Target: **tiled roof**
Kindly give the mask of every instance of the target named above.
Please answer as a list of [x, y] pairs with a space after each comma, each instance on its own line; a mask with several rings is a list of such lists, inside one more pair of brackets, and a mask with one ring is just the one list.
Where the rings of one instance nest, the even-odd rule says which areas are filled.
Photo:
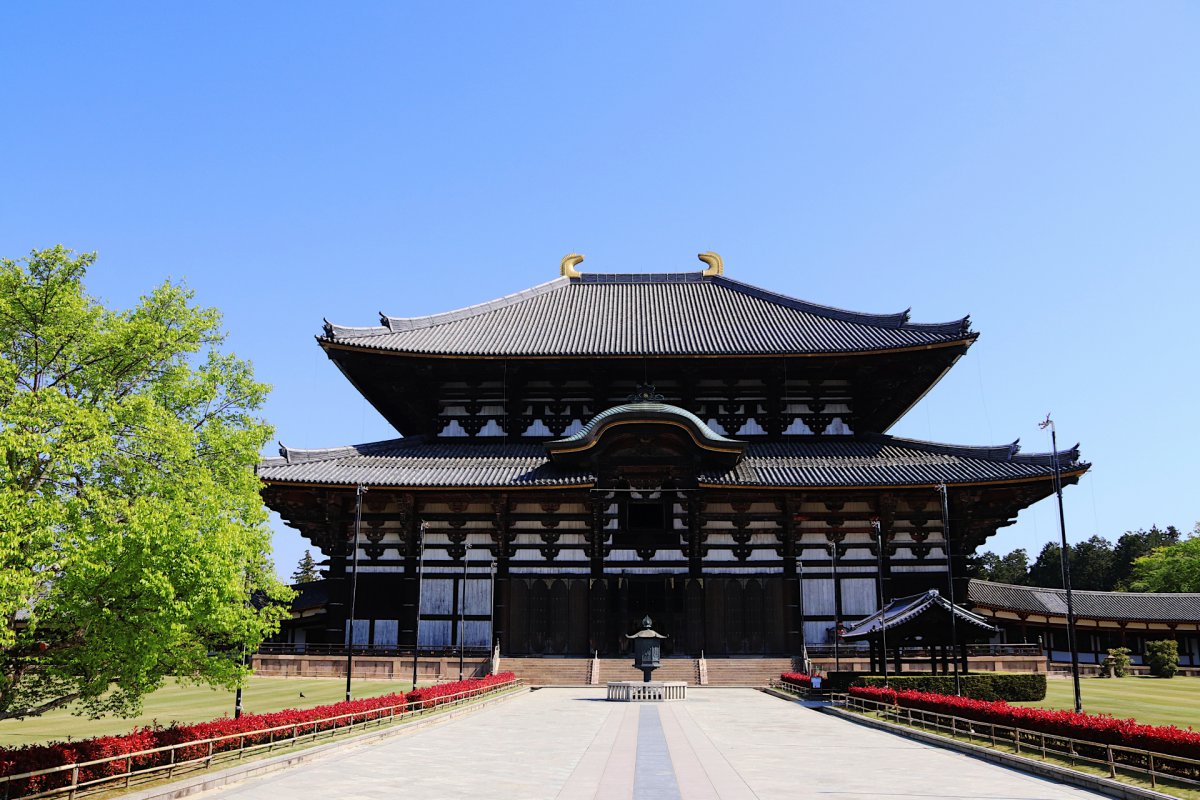
[[559, 446], [588, 440], [610, 420], [629, 417], [640, 418], [668, 418], [675, 417], [688, 423], [700, 436], [709, 441], [721, 444], [740, 444], [740, 442], [728, 438], [715, 432], [702, 420], [691, 412], [677, 406], [656, 402], [633, 402], [608, 408], [596, 415], [582, 428], [569, 436], [547, 443]]
[[506, 297], [451, 312], [424, 317], [404, 318], [381, 315], [380, 326], [356, 328], [327, 324], [321, 342], [388, 351], [420, 354], [538, 356], [838, 353], [899, 349], [973, 339], [967, 318], [940, 324], [913, 324], [907, 312], [880, 315], [852, 312], [802, 301], [719, 276], [705, 276], [700, 273], [624, 275], [585, 274], [580, 278], [560, 278]]
[[[1053, 474], [1049, 454], [1018, 454], [1015, 445], [987, 448], [944, 445], [880, 435], [864, 435], [850, 439], [833, 438], [749, 444], [740, 463], [732, 469], [700, 475], [701, 483], [720, 486], [801, 486], [820, 487], [973, 483], [1043, 477]], [[257, 472], [265, 481], [331, 484], [418, 487], [522, 487], [590, 484], [595, 476], [585, 471], [564, 471], [550, 464], [541, 443], [459, 443], [415, 437], [323, 450], [303, 450], [281, 447], [282, 457], [263, 460]], [[1063, 470], [1087, 469], [1076, 449], [1060, 453]]]
[[930, 589], [923, 593], [893, 600], [882, 610], [847, 626], [844, 639], [851, 641], [858, 639], [867, 639], [882, 630], [890, 631], [916, 619], [931, 610], [954, 614], [961, 621], [977, 627], [988, 633], [995, 633], [997, 629], [980, 616], [950, 602], [935, 589]]
[[[1076, 616], [1092, 619], [1119, 620], [1200, 622], [1200, 593], [1146, 593], [1073, 590], [1072, 599]], [[1065, 616], [1067, 610], [1064, 589], [1011, 585], [974, 579], [969, 582], [968, 597], [975, 606], [1053, 616]]]

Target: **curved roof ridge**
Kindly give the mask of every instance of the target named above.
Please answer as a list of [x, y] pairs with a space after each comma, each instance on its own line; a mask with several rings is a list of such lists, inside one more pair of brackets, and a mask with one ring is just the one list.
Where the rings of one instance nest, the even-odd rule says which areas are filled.
[[[1052, 466], [1054, 458], [1053, 452], [1021, 453], [1019, 438], [1008, 444], [994, 445], [966, 445], [936, 442], [876, 433], [864, 433], [859, 435], [863, 440], [883, 443], [894, 442], [941, 454], [1009, 461], [1016, 463], [1044, 466]], [[1060, 464], [1063, 468], [1082, 466], [1086, 466], [1086, 462], [1080, 462], [1080, 446], [1077, 442], [1072, 448], [1057, 451]]]
[[895, 436], [879, 433], [864, 433], [859, 435], [863, 440], [881, 443], [897, 443], [940, 454], [979, 458], [991, 460], [1016, 460], [1019, 447], [1019, 439], [1007, 444], [993, 445], [969, 445], [946, 443]]
[[569, 442], [581, 441], [587, 438], [608, 419], [624, 413], [648, 413], [682, 417], [692, 423], [706, 439], [716, 442], [735, 444], [745, 444], [741, 441], [732, 439], [717, 433], [702, 419], [686, 409], [674, 405], [652, 401], [633, 401], [610, 407], [599, 412], [590, 419], [582, 428], [571, 435], [550, 441], [548, 444], [561, 444]]
[[705, 279], [717, 285], [770, 302], [781, 304], [801, 311], [848, 322], [876, 327], [917, 329], [938, 333], [951, 334], [958, 333], [965, 334], [969, 332], [969, 316], [957, 320], [940, 323], [910, 323], [911, 307], [901, 312], [888, 314], [858, 312], [808, 301], [782, 294], [723, 276], [712, 276]]
[[416, 436], [412, 437], [400, 437], [372, 442], [324, 448], [291, 448], [278, 441], [280, 457], [263, 459], [261, 464], [295, 464], [329, 460], [358, 455], [372, 455], [380, 451], [391, 449], [401, 446], [419, 444], [425, 437]]
[[398, 317], [379, 312], [382, 325], [357, 327], [338, 325], [324, 320], [325, 339], [333, 339], [348, 335], [359, 337], [383, 335], [404, 331], [423, 329], [475, 316], [518, 303], [539, 295], [562, 288], [570, 283], [570, 278], [560, 277], [544, 283], [497, 298], [445, 312], [415, 317]]
[[559, 277], [550, 281], [491, 300], [445, 312], [417, 317], [395, 317], [380, 313], [381, 320], [389, 332], [394, 332], [426, 328], [475, 316], [512, 305], [564, 287], [571, 283], [571, 278]]

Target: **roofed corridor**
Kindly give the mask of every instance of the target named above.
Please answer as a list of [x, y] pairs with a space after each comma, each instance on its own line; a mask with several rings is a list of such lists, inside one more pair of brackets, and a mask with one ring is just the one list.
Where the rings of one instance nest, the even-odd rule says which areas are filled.
[[749, 689], [691, 689], [687, 701], [667, 704], [606, 703], [603, 690], [545, 689], [529, 693], [488, 710], [429, 729], [370, 745], [341, 749], [334, 754], [287, 770], [201, 795], [206, 798], [409, 798], [588, 799], [785, 798], [828, 796], [840, 799], [933, 797], [1051, 800], [1100, 796], [850, 723]]

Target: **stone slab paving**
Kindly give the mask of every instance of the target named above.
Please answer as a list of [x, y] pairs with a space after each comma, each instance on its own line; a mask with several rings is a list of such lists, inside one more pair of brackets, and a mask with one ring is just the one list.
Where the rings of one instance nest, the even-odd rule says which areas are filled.
[[764, 800], [827, 797], [831, 800], [931, 798], [962, 798], [972, 800], [1062, 800], [1100, 796], [839, 719], [749, 689], [690, 689], [687, 701], [665, 704], [606, 703], [603, 689], [544, 689], [428, 730], [344, 750], [308, 764], [198, 795], [203, 798], [314, 800], [396, 798], [482, 798], [501, 800], [674, 800]]

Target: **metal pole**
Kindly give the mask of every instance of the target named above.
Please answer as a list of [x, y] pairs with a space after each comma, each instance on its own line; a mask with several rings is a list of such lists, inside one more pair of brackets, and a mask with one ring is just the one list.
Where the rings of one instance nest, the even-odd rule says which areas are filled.
[[1068, 642], [1070, 650], [1074, 695], [1074, 704], [1076, 713], [1082, 713], [1082, 706], [1077, 641], [1076, 622], [1074, 613], [1070, 567], [1070, 557], [1065, 528], [1065, 518], [1060, 467], [1056, 438], [1056, 431], [1053, 420], [1047, 415], [1046, 420], [1041, 424], [1041, 428], [1049, 427], [1051, 431], [1052, 445], [1052, 461], [1054, 473], [1054, 487], [1057, 497], [1060, 524], [1061, 542], [1060, 554], [1063, 583], [1066, 596], [1068, 631]]
[[458, 617], [459, 681], [464, 680], [464, 655], [465, 649], [464, 634], [465, 624], [464, 620], [465, 612], [468, 560], [468, 555], [471, 547], [469, 542], [464, 544], [462, 581], [459, 594]]
[[835, 611], [835, 638], [834, 642], [835, 662], [835, 671], [840, 671], [840, 657], [841, 619], [840, 589], [838, 577], [838, 544], [835, 540], [831, 545], [832, 549], [832, 568]]
[[415, 613], [414, 650], [412, 674], [412, 683], [414, 690], [417, 685], [420, 625], [421, 619], [422, 586], [423, 576], [423, 562], [426, 532], [426, 523], [422, 521], [419, 528], [417, 578], [418, 582], [416, 608]]
[[961, 696], [962, 692], [958, 659], [959, 659], [957, 627], [957, 615], [955, 609], [954, 583], [949, 519], [948, 488], [946, 484], [942, 483], [937, 487], [941, 494], [944, 549], [947, 562], [947, 577], [950, 603], [952, 663], [956, 695]]
[[346, 675], [345, 700], [351, 701], [351, 690], [353, 655], [355, 640], [356, 591], [358, 572], [358, 548], [359, 534], [361, 522], [362, 496], [367, 490], [363, 485], [359, 484], [356, 488], [356, 505], [352, 547], [352, 573], [350, 595], [350, 610], [347, 641], [348, 641]]
[[490, 573], [489, 608], [489, 644], [496, 641], [494, 626], [495, 598], [495, 592], [497, 561], [494, 555], [491, 560], [489, 569]]
[[873, 519], [872, 524], [875, 529], [878, 561], [878, 592], [880, 608], [880, 619], [882, 675], [885, 687], [889, 686], [888, 677], [886, 627], [886, 620], [883, 583], [883, 559], [884, 541], [880, 519]]
[[800, 627], [802, 651], [802, 662], [804, 670], [807, 674], [811, 674], [811, 668], [809, 656], [807, 651], [806, 630], [806, 613], [804, 599], [803, 561], [802, 552], [797, 554], [796, 560], [797, 572], [797, 578], [799, 586], [799, 605]]

